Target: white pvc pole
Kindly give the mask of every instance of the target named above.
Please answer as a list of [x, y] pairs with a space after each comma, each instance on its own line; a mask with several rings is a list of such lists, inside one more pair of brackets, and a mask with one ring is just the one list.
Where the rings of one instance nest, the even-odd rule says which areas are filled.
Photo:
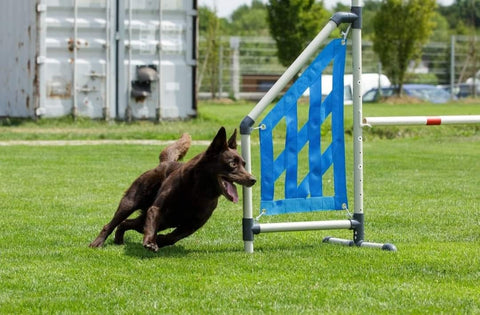
[[333, 21], [330, 20], [327, 24], [317, 35], [276, 82], [257, 104], [248, 115], [254, 122], [260, 115], [263, 111], [275, 98], [299, 71], [312, 55], [317, 52], [319, 47], [324, 40], [327, 39], [332, 31], [337, 28], [337, 24]]
[[[252, 192], [252, 188], [250, 187], [242, 186], [243, 194], [243, 219], [253, 219], [253, 213]], [[250, 135], [248, 134], [246, 135], [241, 135], [241, 152], [246, 164], [245, 169], [251, 174], [251, 148]], [[254, 249], [253, 244], [253, 240], [251, 241], [244, 241], [244, 248], [245, 252], [249, 253], [253, 253]]]
[[434, 125], [457, 124], [480, 124], [480, 115], [452, 115], [450, 116], [402, 116], [380, 117], [365, 117], [363, 120], [363, 124], [366, 126], [406, 125]]
[[[362, 75], [362, 35], [361, 28], [352, 28], [352, 48], [353, 80], [353, 116], [354, 168], [354, 214], [363, 215], [363, 141], [362, 118], [362, 109], [363, 105], [362, 100], [362, 89], [361, 85]], [[358, 0], [352, 0], [352, 7], [359, 7], [363, 4]]]

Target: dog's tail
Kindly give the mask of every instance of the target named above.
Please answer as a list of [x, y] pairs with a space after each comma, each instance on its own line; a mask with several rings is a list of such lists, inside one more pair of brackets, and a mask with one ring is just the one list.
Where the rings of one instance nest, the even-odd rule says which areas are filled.
[[191, 144], [191, 136], [185, 132], [180, 139], [166, 147], [160, 154], [159, 157], [160, 162], [173, 161], [177, 161], [182, 159], [186, 154]]

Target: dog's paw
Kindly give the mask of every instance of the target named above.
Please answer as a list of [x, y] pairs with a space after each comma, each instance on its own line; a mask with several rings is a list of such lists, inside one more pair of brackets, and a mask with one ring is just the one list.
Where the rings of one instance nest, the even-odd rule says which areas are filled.
[[91, 243], [90, 243], [89, 247], [95, 248], [102, 247], [104, 243], [104, 240], [100, 239], [96, 238], [98, 239], [96, 239]]
[[115, 245], [124, 245], [124, 240], [122, 236], [122, 238], [116, 237], [115, 237], [113, 242], [114, 242]]
[[148, 242], [143, 244], [144, 248], [145, 248], [151, 251], [156, 252], [160, 249], [159, 248], [157, 244], [153, 242]]

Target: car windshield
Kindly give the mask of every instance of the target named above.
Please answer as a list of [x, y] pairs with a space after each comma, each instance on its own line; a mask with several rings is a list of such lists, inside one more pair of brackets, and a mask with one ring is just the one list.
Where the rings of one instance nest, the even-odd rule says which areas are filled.
[[[363, 101], [366, 102], [373, 102], [378, 101], [380, 97], [379, 90], [380, 89], [374, 88], [367, 92], [363, 95]], [[389, 97], [393, 95], [394, 91], [392, 88], [382, 88], [381, 90], [382, 94], [382, 97]]]

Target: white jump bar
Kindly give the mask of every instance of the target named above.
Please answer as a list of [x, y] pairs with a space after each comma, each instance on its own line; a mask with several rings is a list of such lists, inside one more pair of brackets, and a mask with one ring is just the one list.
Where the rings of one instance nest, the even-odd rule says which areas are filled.
[[318, 230], [341, 229], [349, 229], [353, 228], [353, 224], [351, 220], [332, 220], [328, 221], [319, 221], [297, 222], [271, 223], [257, 224], [254, 228], [258, 229], [255, 234], [272, 232], [295, 231]]
[[480, 115], [451, 115], [449, 116], [402, 116], [380, 117], [363, 117], [363, 123], [365, 126], [386, 125], [432, 125], [455, 124], [480, 124]]

